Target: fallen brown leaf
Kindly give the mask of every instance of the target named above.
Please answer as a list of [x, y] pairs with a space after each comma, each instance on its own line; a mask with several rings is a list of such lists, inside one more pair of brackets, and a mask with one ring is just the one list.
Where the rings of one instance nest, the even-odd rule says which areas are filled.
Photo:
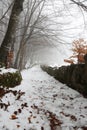
[[19, 118], [14, 114], [10, 116], [12, 117], [10, 119], [14, 120]]

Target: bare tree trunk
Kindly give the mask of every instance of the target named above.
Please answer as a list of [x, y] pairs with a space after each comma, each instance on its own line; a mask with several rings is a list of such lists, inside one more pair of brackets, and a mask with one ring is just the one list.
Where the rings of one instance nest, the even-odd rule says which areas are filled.
[[24, 62], [25, 50], [26, 46], [25, 46], [23, 47], [22, 48], [20, 54], [20, 59], [19, 57], [20, 61], [19, 59], [19, 65], [18, 66], [19, 70], [25, 69], [24, 68]]
[[10, 17], [8, 25], [7, 31], [4, 38], [0, 48], [0, 62], [4, 63], [6, 65], [7, 60], [7, 56], [9, 51], [12, 47], [13, 46], [13, 42], [14, 38], [17, 25], [19, 20], [19, 16], [21, 12], [23, 9], [23, 4], [24, 0], [14, 0], [13, 3], [13, 5]]

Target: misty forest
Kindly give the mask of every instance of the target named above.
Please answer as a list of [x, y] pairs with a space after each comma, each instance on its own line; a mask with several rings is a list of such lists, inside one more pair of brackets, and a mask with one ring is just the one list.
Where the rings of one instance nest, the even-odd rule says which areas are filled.
[[0, 0], [0, 129], [3, 130], [87, 130], [87, 23], [87, 0]]

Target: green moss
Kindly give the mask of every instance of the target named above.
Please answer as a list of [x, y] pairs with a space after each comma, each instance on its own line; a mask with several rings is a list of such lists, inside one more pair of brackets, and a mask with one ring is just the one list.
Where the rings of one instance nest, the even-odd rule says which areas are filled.
[[12, 88], [20, 84], [22, 80], [22, 77], [20, 72], [18, 71], [17, 71], [13, 73], [7, 72], [9, 73], [0, 74], [0, 86], [7, 87], [8, 88]]

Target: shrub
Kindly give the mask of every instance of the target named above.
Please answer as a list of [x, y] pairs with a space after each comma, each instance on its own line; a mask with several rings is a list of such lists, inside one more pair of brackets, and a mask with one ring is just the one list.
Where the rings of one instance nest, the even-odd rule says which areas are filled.
[[0, 68], [6, 67], [5, 66], [5, 64], [1, 62], [0, 63]]
[[72, 44], [73, 48], [72, 46], [73, 55], [68, 59], [64, 59], [64, 61], [69, 63], [74, 64], [74, 59], [76, 59], [78, 64], [80, 63], [84, 63], [84, 55], [87, 54], [87, 41], [86, 41], [83, 39], [77, 39], [79, 40], [74, 40]]
[[22, 80], [22, 78], [21, 73], [19, 71], [15, 71], [17, 72], [11, 73], [11, 72], [0, 74], [0, 86], [7, 87], [5, 88], [10, 88], [11, 87], [12, 88], [20, 84]]

